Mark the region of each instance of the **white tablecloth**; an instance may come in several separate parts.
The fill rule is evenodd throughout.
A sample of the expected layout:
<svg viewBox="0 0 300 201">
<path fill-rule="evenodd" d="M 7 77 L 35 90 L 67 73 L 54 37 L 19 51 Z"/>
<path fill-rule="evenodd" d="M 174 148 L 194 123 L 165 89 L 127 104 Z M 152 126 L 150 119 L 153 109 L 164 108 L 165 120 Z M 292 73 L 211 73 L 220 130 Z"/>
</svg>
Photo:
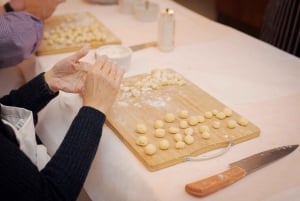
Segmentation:
<svg viewBox="0 0 300 201">
<path fill-rule="evenodd" d="M 177 71 L 222 102 L 249 119 L 261 129 L 261 133 L 259 137 L 234 146 L 226 154 L 214 159 L 198 162 L 186 162 L 154 172 L 149 172 L 108 127 L 105 126 L 99 148 L 85 184 L 85 189 L 93 201 L 169 201 L 180 200 L 191 201 L 200 199 L 187 194 L 184 189 L 185 184 L 215 174 L 228 168 L 229 163 L 257 152 L 283 145 L 300 144 L 300 78 L 300 59 L 290 55 L 267 44 L 233 29 L 214 22 L 188 10 L 169 0 L 153 0 L 160 4 L 161 8 L 174 8 L 176 15 L 176 47 L 174 51 L 165 54 L 154 48 L 149 48 L 134 53 L 131 66 L 126 76 L 149 72 L 154 68 L 171 68 Z M 294 201 L 298 200 L 300 196 L 300 150 L 299 148 L 290 155 L 254 173 L 229 187 L 202 199 L 206 201 L 234 200 L 253 201 L 281 201 L 285 200 Z M 116 5 L 108 6 L 90 4 L 80 0 L 72 0 L 60 5 L 55 14 L 89 11 L 95 15 L 121 39 L 124 45 L 131 45 L 156 40 L 157 22 L 145 23 L 137 21 L 133 16 L 120 13 Z M 52 155 L 61 142 L 73 118 L 80 107 L 81 99 L 76 95 L 61 93 L 59 97 L 52 101 L 40 114 L 39 124 L 37 128 L 41 138 L 48 148 Z M 68 55 L 68 53 L 48 56 L 37 57 L 42 71 L 48 69 L 60 59 Z M 93 62 L 94 50 L 82 60 Z"/>
</svg>

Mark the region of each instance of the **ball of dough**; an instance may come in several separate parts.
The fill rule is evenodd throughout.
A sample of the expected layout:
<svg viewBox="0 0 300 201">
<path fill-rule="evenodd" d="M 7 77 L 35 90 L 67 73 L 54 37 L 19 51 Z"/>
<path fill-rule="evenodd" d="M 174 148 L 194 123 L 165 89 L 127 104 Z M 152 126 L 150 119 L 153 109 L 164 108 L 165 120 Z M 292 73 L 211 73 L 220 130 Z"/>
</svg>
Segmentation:
<svg viewBox="0 0 300 201">
<path fill-rule="evenodd" d="M 182 141 L 178 141 L 177 143 L 176 141 L 175 148 L 178 149 L 183 149 L 185 147 L 185 143 Z"/>
<path fill-rule="evenodd" d="M 226 118 L 226 116 L 224 112 L 218 112 L 216 115 L 217 118 L 221 120 Z"/>
<path fill-rule="evenodd" d="M 209 131 L 209 127 L 204 125 L 203 125 L 199 127 L 199 132 L 202 133 L 206 131 L 208 132 Z"/>
<path fill-rule="evenodd" d="M 213 113 L 209 111 L 208 112 L 204 112 L 206 113 L 204 114 L 205 118 L 209 119 L 213 117 Z"/>
<path fill-rule="evenodd" d="M 165 136 L 166 134 L 166 133 L 165 129 L 159 128 L 155 130 L 155 135 L 154 133 L 155 137 L 161 138 Z"/>
<path fill-rule="evenodd" d="M 219 129 L 221 127 L 221 123 L 219 121 L 215 121 L 212 123 L 212 127 L 216 129 Z"/>
<path fill-rule="evenodd" d="M 140 146 L 146 146 L 148 143 L 148 138 L 145 136 L 139 136 L 136 140 L 136 144 Z"/>
<path fill-rule="evenodd" d="M 147 128 L 146 125 L 141 123 L 142 124 L 137 124 L 136 127 L 135 131 L 140 134 L 145 134 L 147 132 Z"/>
<path fill-rule="evenodd" d="M 176 142 L 181 141 L 183 141 L 183 135 L 179 133 L 178 133 L 174 135 L 174 138 Z"/>
<path fill-rule="evenodd" d="M 179 113 L 179 117 L 185 119 L 188 117 L 188 111 L 187 110 L 183 110 Z"/>
<path fill-rule="evenodd" d="M 238 125 L 236 121 L 234 120 L 228 120 L 227 125 L 228 128 L 233 129 L 237 127 Z"/>
<path fill-rule="evenodd" d="M 184 142 L 189 145 L 193 143 L 194 141 L 194 137 L 190 135 L 186 135 L 184 138 Z"/>
<path fill-rule="evenodd" d="M 240 118 L 239 118 L 237 122 L 238 122 L 239 125 L 243 126 L 247 126 L 248 124 L 248 120 L 242 117 Z"/>
<path fill-rule="evenodd" d="M 185 134 L 188 135 L 193 135 L 194 131 L 194 129 L 190 127 L 188 129 L 187 127 L 184 131 Z"/>
<path fill-rule="evenodd" d="M 164 124 L 165 123 L 161 120 L 156 120 L 154 124 L 154 128 L 156 129 L 159 128 L 163 128 Z"/>
<path fill-rule="evenodd" d="M 192 126 L 196 126 L 194 125 L 198 124 L 198 117 L 196 116 L 190 116 L 188 119 L 188 124 Z"/>
<path fill-rule="evenodd" d="M 179 132 L 179 128 L 177 127 L 172 127 L 174 126 L 170 127 L 169 126 L 168 132 L 172 134 L 175 134 Z"/>
<path fill-rule="evenodd" d="M 203 139 L 209 139 L 210 137 L 210 133 L 207 131 L 206 131 L 201 134 L 201 135 Z"/>
<path fill-rule="evenodd" d="M 169 123 L 171 123 L 175 121 L 175 119 L 176 119 L 174 114 L 172 113 L 167 113 L 165 116 L 164 120 Z"/>
<path fill-rule="evenodd" d="M 198 117 L 198 121 L 199 123 L 203 123 L 205 120 L 204 116 L 200 115 Z"/>
<path fill-rule="evenodd" d="M 228 117 L 232 116 L 233 112 L 230 108 L 224 108 L 224 111 L 223 109 L 224 114 Z"/>
<path fill-rule="evenodd" d="M 214 115 L 218 115 L 217 114 L 219 111 L 215 109 L 213 111 L 212 109 L 212 114 Z"/>
<path fill-rule="evenodd" d="M 180 128 L 184 129 L 188 127 L 188 122 L 185 120 L 180 120 L 179 125 Z"/>
<path fill-rule="evenodd" d="M 169 141 L 164 139 L 160 141 L 159 144 L 159 148 L 163 150 L 165 150 L 169 149 L 170 145 Z"/>
<path fill-rule="evenodd" d="M 156 151 L 156 146 L 153 144 L 149 144 L 145 146 L 144 150 L 147 155 L 153 155 Z"/>
</svg>

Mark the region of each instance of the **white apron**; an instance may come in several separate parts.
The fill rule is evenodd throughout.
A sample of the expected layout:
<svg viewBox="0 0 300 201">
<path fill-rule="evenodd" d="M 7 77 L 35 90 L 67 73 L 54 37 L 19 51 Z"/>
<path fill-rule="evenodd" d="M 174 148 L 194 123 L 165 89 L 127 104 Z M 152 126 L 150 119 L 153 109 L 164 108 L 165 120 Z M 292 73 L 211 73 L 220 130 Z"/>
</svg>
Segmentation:
<svg viewBox="0 0 300 201">
<path fill-rule="evenodd" d="M 9 125 L 13 129 L 17 139 L 20 145 L 20 148 L 30 159 L 38 168 L 40 171 L 45 166 L 50 159 L 50 157 L 47 153 L 47 148 L 43 145 L 38 145 L 36 141 L 35 130 L 33 120 L 33 116 L 32 112 L 26 109 L 15 107 L 10 106 L 6 106 L 1 104 L 1 118 L 5 124 Z"/>
</svg>

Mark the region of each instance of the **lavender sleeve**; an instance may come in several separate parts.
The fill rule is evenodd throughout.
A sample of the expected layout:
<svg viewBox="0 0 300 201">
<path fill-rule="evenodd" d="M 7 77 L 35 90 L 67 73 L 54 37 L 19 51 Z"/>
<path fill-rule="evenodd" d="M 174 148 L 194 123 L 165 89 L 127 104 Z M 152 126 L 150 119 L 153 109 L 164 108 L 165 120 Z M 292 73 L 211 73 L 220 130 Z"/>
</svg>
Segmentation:
<svg viewBox="0 0 300 201">
<path fill-rule="evenodd" d="M 38 19 L 24 12 L 8 12 L 10 13 L 1 14 L 0 17 L 0 68 L 16 65 L 24 60 L 34 53 L 38 47 L 42 39 L 43 33 L 43 26 L 42 22 Z"/>
</svg>

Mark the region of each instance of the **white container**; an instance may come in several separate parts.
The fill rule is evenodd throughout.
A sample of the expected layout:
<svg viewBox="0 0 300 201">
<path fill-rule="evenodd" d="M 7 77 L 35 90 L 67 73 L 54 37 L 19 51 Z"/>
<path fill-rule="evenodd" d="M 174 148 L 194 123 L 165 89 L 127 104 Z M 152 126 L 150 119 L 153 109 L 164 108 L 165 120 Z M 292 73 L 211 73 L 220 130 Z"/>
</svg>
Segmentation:
<svg viewBox="0 0 300 201">
<path fill-rule="evenodd" d="M 128 47 L 120 45 L 105 45 L 107 46 L 103 46 L 97 49 L 95 53 L 95 56 L 98 57 L 102 55 L 107 55 L 107 56 L 111 61 L 115 62 L 119 65 L 124 67 L 127 72 L 129 68 L 131 60 L 132 50 Z"/>
<path fill-rule="evenodd" d="M 158 22 L 158 48 L 162 51 L 166 52 L 171 51 L 174 49 L 175 41 L 175 19 L 174 12 L 172 9 L 168 9 L 168 8 L 161 11 Z"/>
<path fill-rule="evenodd" d="M 133 11 L 135 18 L 139 20 L 139 21 L 148 22 L 152 22 L 156 20 L 158 16 L 160 8 L 158 4 L 147 1 L 139 1 L 135 3 L 133 7 Z"/>
</svg>

